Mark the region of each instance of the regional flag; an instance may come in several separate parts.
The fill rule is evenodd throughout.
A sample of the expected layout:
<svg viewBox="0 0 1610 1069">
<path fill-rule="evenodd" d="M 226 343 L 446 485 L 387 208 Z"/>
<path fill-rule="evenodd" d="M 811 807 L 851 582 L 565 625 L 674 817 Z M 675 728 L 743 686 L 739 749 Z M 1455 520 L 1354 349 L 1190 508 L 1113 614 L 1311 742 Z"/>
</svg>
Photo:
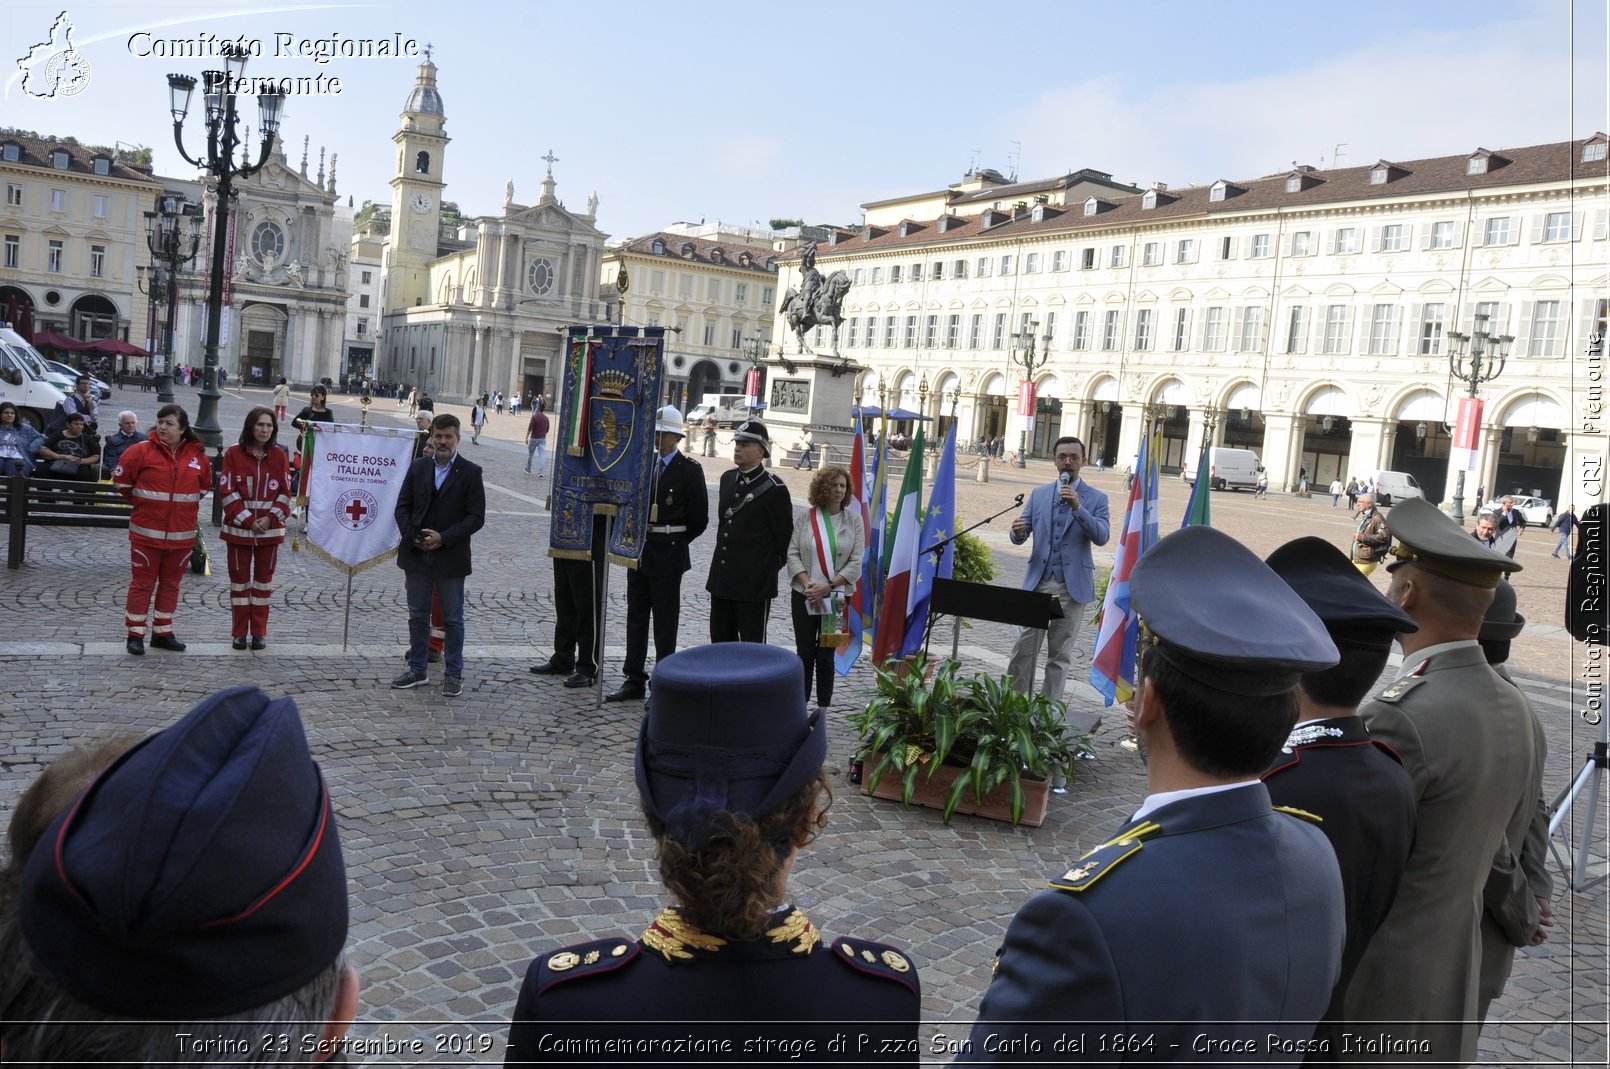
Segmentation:
<svg viewBox="0 0 1610 1069">
<path fill-rule="evenodd" d="M 1160 444 L 1154 439 L 1142 443 L 1136 470 L 1131 477 L 1129 500 L 1099 621 L 1089 682 L 1103 696 L 1105 705 L 1127 702 L 1134 692 L 1136 650 L 1138 639 L 1138 619 L 1131 606 L 1129 582 L 1135 561 L 1158 540 L 1157 513 L 1157 450 Z"/>
<path fill-rule="evenodd" d="M 929 548 L 952 538 L 955 532 L 955 499 L 956 429 L 954 421 L 949 429 L 937 468 L 919 540 L 916 573 L 909 595 L 905 639 L 899 656 L 909 656 L 921 650 L 928 622 L 934 577 L 950 579 L 953 571 L 955 543 L 946 544 L 937 562 Z"/>
<path fill-rule="evenodd" d="M 584 337 L 571 336 L 573 379 L 569 382 L 564 415 L 567 421 L 564 430 L 565 449 L 569 456 L 580 457 L 585 454 L 588 401 L 593 370 L 594 347 L 601 347 L 602 342 L 595 342 L 589 329 Z"/>
<path fill-rule="evenodd" d="M 923 444 L 922 426 L 919 422 L 914 442 L 907 459 L 899 497 L 891 514 L 885 544 L 884 586 L 879 615 L 875 625 L 873 663 L 880 666 L 900 655 L 906 640 L 906 615 L 919 547 L 921 520 L 921 499 Z"/>
</svg>

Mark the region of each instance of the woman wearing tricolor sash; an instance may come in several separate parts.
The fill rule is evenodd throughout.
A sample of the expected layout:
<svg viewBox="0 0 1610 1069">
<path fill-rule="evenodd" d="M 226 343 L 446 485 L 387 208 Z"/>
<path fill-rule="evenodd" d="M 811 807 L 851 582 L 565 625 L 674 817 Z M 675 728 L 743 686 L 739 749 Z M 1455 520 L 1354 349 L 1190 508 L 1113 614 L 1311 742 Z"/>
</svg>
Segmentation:
<svg viewBox="0 0 1610 1069">
<path fill-rule="evenodd" d="M 851 501 L 849 473 L 842 467 L 829 465 L 817 472 L 810 483 L 806 515 L 796 519 L 788 561 L 792 590 L 792 614 L 797 652 L 802 662 L 806 701 L 810 699 L 814 675 L 819 707 L 830 708 L 834 682 L 834 653 L 841 641 L 849 641 L 843 626 L 843 598 L 853 591 L 860 576 L 866 534 L 859 514 L 846 508 Z"/>
</svg>

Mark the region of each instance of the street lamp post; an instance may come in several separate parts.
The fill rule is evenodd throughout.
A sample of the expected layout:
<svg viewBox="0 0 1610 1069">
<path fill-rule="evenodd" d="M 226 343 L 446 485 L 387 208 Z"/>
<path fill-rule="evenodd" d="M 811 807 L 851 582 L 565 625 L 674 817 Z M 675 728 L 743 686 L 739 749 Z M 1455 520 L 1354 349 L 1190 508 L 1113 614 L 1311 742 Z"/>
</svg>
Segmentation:
<svg viewBox="0 0 1610 1069">
<path fill-rule="evenodd" d="M 238 160 L 235 152 L 243 142 L 237 131 L 237 90 L 243 87 L 242 73 L 248 56 L 243 50 L 227 46 L 223 52 L 225 69 L 204 71 L 202 79 L 206 113 L 207 148 L 204 157 L 193 157 L 184 147 L 183 126 L 197 80 L 187 75 L 169 74 L 168 79 L 175 145 L 183 159 L 210 174 L 216 193 L 204 354 L 204 376 L 194 428 L 206 446 L 220 453 L 221 464 L 222 432 L 218 419 L 219 394 L 217 384 L 223 288 L 235 179 L 247 177 L 259 171 L 268 161 L 278 130 L 283 98 L 271 84 L 258 94 L 260 145 L 258 161 L 251 165 Z M 220 504 L 215 494 L 214 509 L 216 523 Z"/>
<path fill-rule="evenodd" d="M 173 343 L 178 295 L 178 273 L 181 266 L 194 260 L 200 247 L 202 218 L 199 209 L 192 212 L 192 205 L 178 197 L 164 195 L 159 202 L 160 211 L 145 213 L 148 249 L 158 263 L 152 274 L 152 297 L 166 304 L 163 366 L 157 381 L 158 404 L 172 403 L 174 399 L 172 384 Z M 181 232 L 180 219 L 188 219 L 188 233 Z"/>
<path fill-rule="evenodd" d="M 1476 314 L 1473 332 L 1468 335 L 1455 331 L 1448 332 L 1450 374 L 1468 385 L 1468 397 L 1475 400 L 1482 384 L 1495 380 L 1502 373 L 1513 337 L 1509 335 L 1494 336 L 1486 328 L 1489 317 L 1485 314 Z M 1466 467 L 1460 466 L 1455 475 L 1455 485 L 1448 515 L 1461 526 L 1464 522 L 1463 499 Z M 1471 430 L 1479 435 L 1479 426 Z"/>
<path fill-rule="evenodd" d="M 1043 338 L 1043 347 L 1037 348 L 1037 338 L 1035 332 L 1039 325 L 1038 321 L 1029 321 L 1026 329 L 1014 334 L 1014 349 L 1010 359 L 1024 368 L 1023 382 L 1032 382 L 1035 372 L 1049 361 L 1051 337 L 1049 331 Z M 1025 422 L 1020 433 L 1020 445 L 1015 466 L 1026 468 L 1027 432 L 1035 417 L 1032 412 L 1024 416 Z"/>
</svg>

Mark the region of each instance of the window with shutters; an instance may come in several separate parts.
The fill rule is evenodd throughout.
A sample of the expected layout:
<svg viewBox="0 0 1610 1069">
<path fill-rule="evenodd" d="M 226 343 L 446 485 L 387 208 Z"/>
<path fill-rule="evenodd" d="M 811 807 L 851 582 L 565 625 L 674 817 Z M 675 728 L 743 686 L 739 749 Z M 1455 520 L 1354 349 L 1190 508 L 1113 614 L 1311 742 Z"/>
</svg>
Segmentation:
<svg viewBox="0 0 1610 1069">
<path fill-rule="evenodd" d="M 1092 270 L 1096 265 L 1096 250 L 1093 248 L 1086 248 L 1081 251 L 1081 270 Z"/>
<path fill-rule="evenodd" d="M 915 348 L 917 341 L 917 327 L 918 317 L 914 315 L 909 315 L 905 317 L 904 336 L 904 347 L 909 348 Z"/>
<path fill-rule="evenodd" d="M 746 283 L 734 283 L 734 304 L 741 306 L 747 304 L 747 290 L 748 288 Z"/>
<path fill-rule="evenodd" d="M 883 270 L 881 266 L 874 266 L 871 270 L 871 284 L 881 284 L 883 281 Z"/>
<path fill-rule="evenodd" d="M 1042 338 L 1046 351 L 1049 351 L 1056 336 L 1056 327 L 1057 315 L 1055 311 L 1047 312 L 1042 334 Z"/>
<path fill-rule="evenodd" d="M 1221 306 L 1211 306 L 1206 311 L 1203 327 L 1203 350 L 1209 352 L 1221 351 L 1225 343 L 1225 309 Z"/>
<path fill-rule="evenodd" d="M 1430 248 L 1435 249 L 1450 249 L 1454 247 L 1456 235 L 1456 223 L 1452 221 L 1440 221 L 1433 224 Z"/>
<path fill-rule="evenodd" d="M 1137 309 L 1134 336 L 1134 348 L 1139 351 L 1146 351 L 1152 348 L 1152 324 L 1153 310 L 1149 308 Z"/>
<path fill-rule="evenodd" d="M 997 350 L 1003 349 L 1005 345 L 1006 325 L 1007 318 L 1005 313 L 997 313 L 994 319 L 991 342 L 991 348 Z"/>
<path fill-rule="evenodd" d="M 1396 352 L 1395 335 L 1395 317 L 1396 307 L 1390 304 L 1378 303 L 1372 306 L 1371 313 L 1368 346 L 1368 353 L 1372 355 L 1385 355 Z"/>
<path fill-rule="evenodd" d="M 979 349 L 982 344 L 983 314 L 976 313 L 971 316 L 969 329 L 968 348 L 975 350 Z"/>
<path fill-rule="evenodd" d="M 931 314 L 926 316 L 923 337 L 923 347 L 931 349 L 937 346 L 938 331 L 938 315 Z"/>
<path fill-rule="evenodd" d="M 893 315 L 888 315 L 885 319 L 884 344 L 885 348 L 894 348 L 896 343 L 897 317 Z"/>
<path fill-rule="evenodd" d="M 1014 258 L 1010 255 L 1003 255 L 1000 257 L 998 273 L 1003 276 L 1008 276 L 1013 274 L 1014 270 Z"/>
<path fill-rule="evenodd" d="M 1535 302 L 1532 312 L 1532 321 L 1527 346 L 1527 355 L 1534 357 L 1552 357 L 1560 355 L 1565 302 L 1560 300 L 1548 300 Z"/>
<path fill-rule="evenodd" d="M 65 212 L 65 205 L 66 191 L 62 189 L 52 189 L 50 192 L 50 210 L 53 212 Z"/>
<path fill-rule="evenodd" d="M 961 318 L 959 314 L 952 314 L 947 317 L 945 348 L 954 349 L 959 346 L 960 334 L 960 322 Z"/>
<path fill-rule="evenodd" d="M 889 280 L 891 284 L 899 284 L 902 280 L 902 269 L 901 265 L 892 265 L 890 268 Z"/>
<path fill-rule="evenodd" d="M 63 270 L 63 260 L 64 250 L 63 241 L 58 239 L 49 239 L 47 247 L 47 259 L 46 270 L 57 274 Z"/>
<path fill-rule="evenodd" d="M 951 277 L 954 279 L 965 279 L 967 276 L 966 265 L 966 261 L 962 259 L 958 259 L 953 262 L 952 266 Z"/>
<path fill-rule="evenodd" d="M 708 347 L 713 347 L 715 343 L 717 326 L 715 322 L 709 322 L 705 324 L 703 335 L 703 344 Z"/>
<path fill-rule="evenodd" d="M 865 268 L 855 268 L 853 276 L 853 283 L 856 285 L 862 285 L 865 280 Z"/>
<path fill-rule="evenodd" d="M 1472 322 L 1466 325 L 1470 328 L 1466 333 L 1470 333 L 1478 329 L 1482 329 L 1495 336 L 1502 334 L 1504 323 L 1500 320 L 1506 317 L 1500 317 L 1500 302 L 1494 301 L 1481 301 L 1474 306 Z"/>
<path fill-rule="evenodd" d="M 1105 351 L 1117 350 L 1119 344 L 1120 314 L 1119 310 L 1109 310 L 1105 312 L 1101 348 Z"/>
<path fill-rule="evenodd" d="M 869 316 L 867 320 L 865 345 L 869 348 L 876 347 L 877 343 L 877 333 L 879 321 L 879 317 L 875 316 Z"/>
<path fill-rule="evenodd" d="M 1162 243 L 1157 241 L 1144 243 L 1142 262 L 1144 266 L 1158 266 L 1162 264 Z"/>
<path fill-rule="evenodd" d="M 1258 259 L 1270 257 L 1272 236 L 1268 234 L 1260 234 L 1253 237 L 1249 255 L 1252 258 Z"/>
<path fill-rule="evenodd" d="M 1235 256 L 1236 240 L 1233 236 L 1226 236 L 1220 239 L 1219 246 L 1218 259 L 1223 260 L 1227 260 L 1231 259 Z"/>
<path fill-rule="evenodd" d="M 859 317 L 851 316 L 847 322 L 846 344 L 850 347 L 854 348 L 857 344 Z"/>
<path fill-rule="evenodd" d="M 1545 221 L 1544 234 L 1543 240 L 1547 242 L 1561 242 L 1570 240 L 1571 232 L 1571 212 L 1553 212 L 1547 214 Z"/>
<path fill-rule="evenodd" d="M 20 235 L 6 234 L 4 238 L 4 252 L 3 267 L 11 269 L 19 268 L 20 256 Z"/>
<path fill-rule="evenodd" d="M 91 245 L 90 254 L 90 276 L 96 278 L 104 277 L 104 272 L 106 253 L 106 246 L 98 245 Z"/>
<path fill-rule="evenodd" d="M 1417 348 L 1419 355 L 1441 355 L 1445 321 L 1445 303 L 1428 303 L 1422 306 L 1420 320 L 1417 329 L 1418 342 Z"/>
<path fill-rule="evenodd" d="M 1176 312 L 1174 325 L 1172 349 L 1177 352 L 1186 350 L 1188 344 L 1189 322 L 1189 308 L 1178 308 Z"/>
<path fill-rule="evenodd" d="M 743 345 L 742 327 L 733 327 L 731 331 L 730 340 L 730 348 L 737 350 L 742 349 Z"/>
<path fill-rule="evenodd" d="M 910 279 L 913 283 L 922 281 L 924 276 L 923 271 L 923 264 L 919 262 L 911 264 L 910 269 Z"/>
<path fill-rule="evenodd" d="M 1300 305 L 1289 310 L 1285 349 L 1286 353 L 1302 353 L 1305 349 L 1306 327 L 1306 309 Z"/>
<path fill-rule="evenodd" d="M 1323 353 L 1328 354 L 1343 354 L 1347 348 L 1347 305 L 1334 304 L 1326 307 L 1324 326 Z"/>
<path fill-rule="evenodd" d="M 1487 220 L 1485 229 L 1484 240 L 1484 245 L 1504 245 L 1510 243 L 1510 221 L 1508 217 L 1495 217 Z"/>
<path fill-rule="evenodd" d="M 1076 311 L 1070 343 L 1070 349 L 1081 351 L 1088 349 L 1088 339 L 1089 311 Z"/>
<path fill-rule="evenodd" d="M 1313 249 L 1313 236 L 1311 231 L 1294 232 L 1292 236 L 1291 255 L 1300 257 L 1312 255 Z"/>
<path fill-rule="evenodd" d="M 1067 270 L 1067 254 L 1066 250 L 1057 250 L 1052 253 L 1051 268 L 1051 272 L 1063 272 Z"/>
<path fill-rule="evenodd" d="M 1198 255 L 1196 239 L 1182 239 L 1177 242 L 1176 263 L 1183 264 L 1196 262 Z"/>
<path fill-rule="evenodd" d="M 944 278 L 943 261 L 936 261 L 931 264 L 930 271 L 930 277 L 935 281 L 939 281 Z"/>
<path fill-rule="evenodd" d="M 991 273 L 991 258 L 987 257 L 979 257 L 976 262 L 975 276 L 981 278 L 989 277 Z"/>
<path fill-rule="evenodd" d="M 1261 352 L 1264 340 L 1265 308 L 1256 306 L 1244 309 L 1238 349 L 1243 352 Z"/>
<path fill-rule="evenodd" d="M 1110 260 L 1110 266 L 1114 268 L 1119 268 L 1126 267 L 1128 262 L 1128 245 L 1115 245 L 1111 247 Z"/>
<path fill-rule="evenodd" d="M 1024 274 L 1034 274 L 1039 273 L 1040 258 L 1038 253 L 1029 253 L 1025 255 L 1024 270 Z"/>
<path fill-rule="evenodd" d="M 1381 233 L 1381 252 L 1401 251 L 1406 248 L 1406 239 L 1405 228 L 1403 224 L 1390 224 L 1383 227 Z"/>
<path fill-rule="evenodd" d="M 1338 228 L 1335 237 L 1335 243 L 1333 252 L 1337 254 L 1351 254 L 1359 252 L 1359 233 L 1358 228 Z"/>
</svg>

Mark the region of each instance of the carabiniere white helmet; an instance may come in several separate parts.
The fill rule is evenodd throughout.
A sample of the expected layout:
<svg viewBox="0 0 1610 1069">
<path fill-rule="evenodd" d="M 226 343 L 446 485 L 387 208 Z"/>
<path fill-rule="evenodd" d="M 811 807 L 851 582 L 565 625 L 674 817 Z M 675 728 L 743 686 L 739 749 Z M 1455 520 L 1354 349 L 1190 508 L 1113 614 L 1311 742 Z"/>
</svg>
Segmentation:
<svg viewBox="0 0 1610 1069">
<path fill-rule="evenodd" d="M 686 437 L 684 416 L 675 406 L 668 405 L 658 410 L 655 426 L 655 431 L 675 434 L 682 437 Z"/>
</svg>

